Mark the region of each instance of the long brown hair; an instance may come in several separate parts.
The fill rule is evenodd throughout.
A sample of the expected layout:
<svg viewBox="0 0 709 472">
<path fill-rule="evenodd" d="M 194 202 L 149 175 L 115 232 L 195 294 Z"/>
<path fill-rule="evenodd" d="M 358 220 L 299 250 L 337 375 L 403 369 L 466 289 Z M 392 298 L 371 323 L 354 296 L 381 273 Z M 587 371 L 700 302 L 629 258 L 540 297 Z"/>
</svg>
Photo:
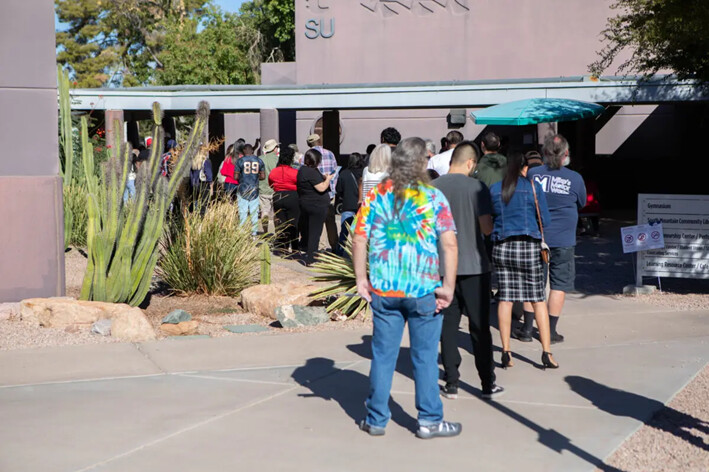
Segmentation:
<svg viewBox="0 0 709 472">
<path fill-rule="evenodd" d="M 521 171 L 527 164 L 525 156 L 520 152 L 511 152 L 507 158 L 507 171 L 502 182 L 502 191 L 501 193 L 503 202 L 507 205 L 515 192 L 519 177 L 521 176 Z"/>
</svg>

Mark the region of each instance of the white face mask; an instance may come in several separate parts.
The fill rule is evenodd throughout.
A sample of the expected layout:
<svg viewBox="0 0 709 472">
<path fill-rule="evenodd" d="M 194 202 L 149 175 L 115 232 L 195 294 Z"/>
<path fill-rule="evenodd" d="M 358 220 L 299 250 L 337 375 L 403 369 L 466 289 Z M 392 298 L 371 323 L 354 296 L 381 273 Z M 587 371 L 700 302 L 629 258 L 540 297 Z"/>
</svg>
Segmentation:
<svg viewBox="0 0 709 472">
<path fill-rule="evenodd" d="M 570 156 L 571 155 L 567 155 L 564 159 L 561 165 L 565 167 L 569 165 L 571 161 Z"/>
</svg>

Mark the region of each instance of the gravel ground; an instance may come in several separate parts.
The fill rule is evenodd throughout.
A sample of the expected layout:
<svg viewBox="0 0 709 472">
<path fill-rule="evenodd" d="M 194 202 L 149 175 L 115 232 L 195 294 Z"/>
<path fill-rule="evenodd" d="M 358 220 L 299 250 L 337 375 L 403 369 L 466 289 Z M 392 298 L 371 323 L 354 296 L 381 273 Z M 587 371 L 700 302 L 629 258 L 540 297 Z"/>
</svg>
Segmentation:
<svg viewBox="0 0 709 472">
<path fill-rule="evenodd" d="M 606 462 L 607 465 L 626 472 L 704 472 L 709 471 L 709 400 L 709 364 L 699 374 L 647 423 L 621 445 Z"/>
<path fill-rule="evenodd" d="M 159 328 L 163 317 L 171 311 L 179 308 L 188 311 L 200 324 L 197 334 L 208 335 L 213 337 L 275 334 L 293 332 L 356 329 L 366 326 L 371 328 L 371 320 L 335 321 L 318 326 L 297 328 L 282 328 L 279 323 L 272 319 L 245 312 L 239 304 L 239 298 L 197 295 L 187 297 L 156 294 L 150 298 L 150 304 L 143 310 L 155 329 L 159 339 L 166 338 Z M 7 310 L 0 318 L 0 350 L 8 350 L 50 346 L 116 342 L 113 338 L 92 334 L 89 328 L 72 327 L 67 330 L 37 327 L 21 322 L 15 312 L 7 317 Z M 78 299 L 86 266 L 86 259 L 78 250 L 72 250 L 66 253 L 65 262 L 67 295 Z M 295 280 L 303 282 L 307 281 L 312 274 L 308 269 L 296 262 L 273 258 L 272 283 L 282 283 Z M 223 325 L 244 325 L 255 324 L 270 327 L 268 332 L 235 334 L 225 330 Z"/>
</svg>

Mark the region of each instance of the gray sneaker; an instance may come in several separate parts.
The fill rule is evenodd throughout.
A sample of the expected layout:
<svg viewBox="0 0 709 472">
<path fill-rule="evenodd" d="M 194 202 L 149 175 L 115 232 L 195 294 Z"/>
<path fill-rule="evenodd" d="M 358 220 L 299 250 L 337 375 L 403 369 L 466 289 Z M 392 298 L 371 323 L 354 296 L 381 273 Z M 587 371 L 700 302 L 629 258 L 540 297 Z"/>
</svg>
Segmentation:
<svg viewBox="0 0 709 472">
<path fill-rule="evenodd" d="M 437 437 L 453 437 L 460 434 L 462 430 L 462 425 L 458 423 L 443 421 L 437 424 L 424 426 L 425 425 L 419 425 L 416 435 L 418 438 L 425 439 L 429 439 Z"/>
<path fill-rule="evenodd" d="M 367 433 L 372 436 L 381 436 L 385 435 L 385 428 L 373 426 L 367 423 L 364 418 L 359 424 L 359 429 Z"/>
<path fill-rule="evenodd" d="M 486 400 L 493 400 L 503 395 L 505 391 L 503 387 L 493 384 L 491 388 L 483 390 L 481 397 Z"/>
</svg>

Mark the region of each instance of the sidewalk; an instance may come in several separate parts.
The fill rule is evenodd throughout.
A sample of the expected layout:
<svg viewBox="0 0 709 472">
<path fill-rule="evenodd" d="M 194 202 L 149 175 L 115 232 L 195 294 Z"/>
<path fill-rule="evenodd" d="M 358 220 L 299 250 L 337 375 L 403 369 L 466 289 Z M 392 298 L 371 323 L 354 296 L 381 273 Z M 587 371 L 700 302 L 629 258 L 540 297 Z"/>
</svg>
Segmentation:
<svg viewBox="0 0 709 472">
<path fill-rule="evenodd" d="M 467 336 L 459 335 L 463 349 L 462 379 L 467 382 L 458 401 L 443 400 L 447 419 L 463 422 L 463 433 L 459 438 L 424 441 L 415 438 L 414 391 L 406 339 L 393 385 L 392 420 L 383 438 L 372 438 L 359 431 L 354 423 L 365 415 L 363 402 L 368 389 L 369 331 L 355 330 L 168 341 L 139 344 L 106 344 L 0 352 L 0 471 L 17 472 L 112 471 L 129 472 L 253 470 L 268 471 L 410 471 L 442 469 L 494 471 L 569 471 L 616 470 L 601 465 L 604 459 L 681 388 L 709 361 L 709 312 L 669 312 L 635 302 L 595 296 L 570 298 L 560 329 L 568 341 L 553 348 L 561 369 L 544 371 L 537 368 L 541 354 L 539 344 L 513 342 L 515 368 L 495 371 L 507 392 L 497 403 L 482 402 Z"/>
</svg>

